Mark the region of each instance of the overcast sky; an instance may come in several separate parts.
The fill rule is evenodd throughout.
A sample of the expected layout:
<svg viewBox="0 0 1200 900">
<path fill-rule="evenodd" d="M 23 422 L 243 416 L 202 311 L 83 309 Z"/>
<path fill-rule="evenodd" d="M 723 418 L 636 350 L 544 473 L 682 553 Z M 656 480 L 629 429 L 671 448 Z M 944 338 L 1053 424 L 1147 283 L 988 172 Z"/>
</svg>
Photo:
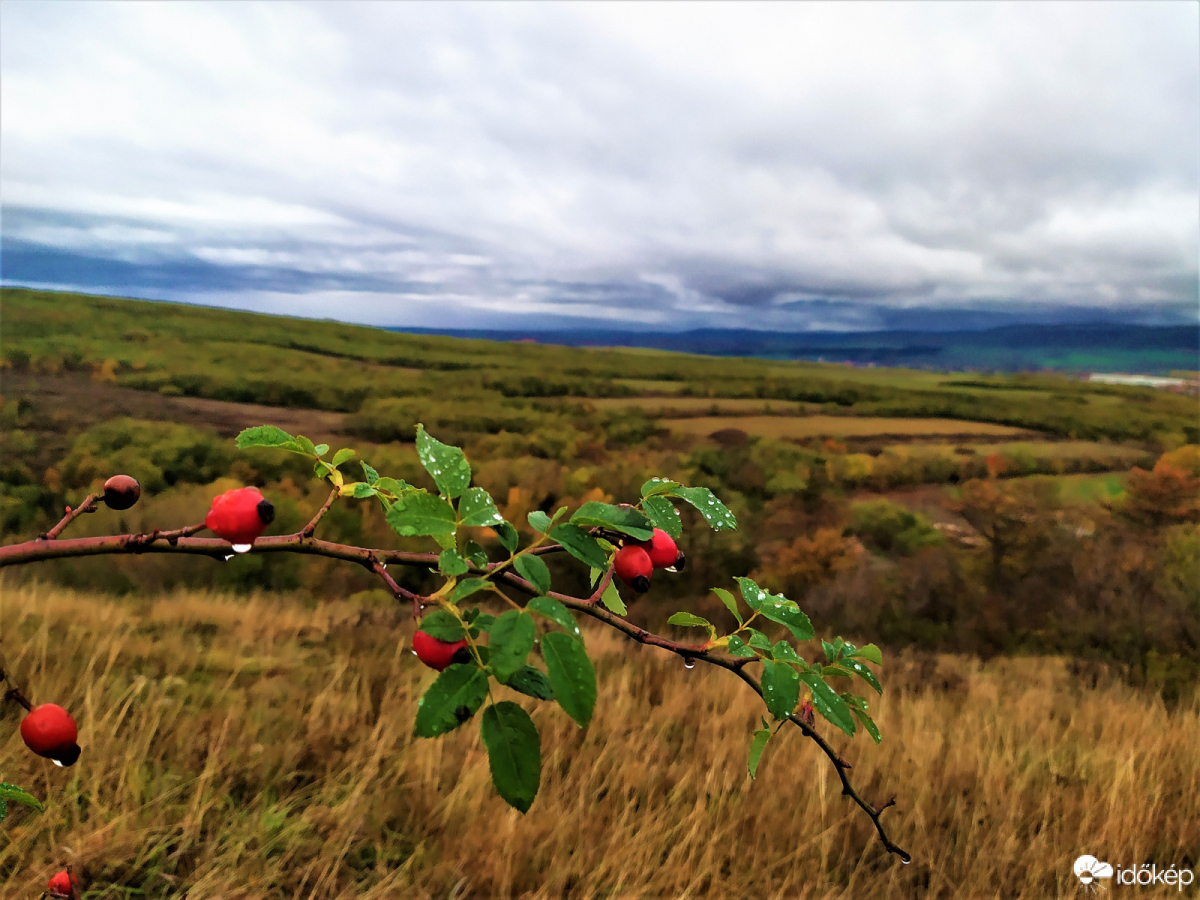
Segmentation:
<svg viewBox="0 0 1200 900">
<path fill-rule="evenodd" d="M 898 309 L 1000 308 L 1040 314 L 1060 306 L 1139 311 L 1145 320 L 1197 319 L 1200 224 L 1200 5 L 1194 2 L 632 3 L 52 3 L 5 0 L 0 8 L 0 185 L 3 279 L 388 325 L 479 327 L 606 323 L 642 327 L 854 328 L 896 323 Z"/>
</svg>

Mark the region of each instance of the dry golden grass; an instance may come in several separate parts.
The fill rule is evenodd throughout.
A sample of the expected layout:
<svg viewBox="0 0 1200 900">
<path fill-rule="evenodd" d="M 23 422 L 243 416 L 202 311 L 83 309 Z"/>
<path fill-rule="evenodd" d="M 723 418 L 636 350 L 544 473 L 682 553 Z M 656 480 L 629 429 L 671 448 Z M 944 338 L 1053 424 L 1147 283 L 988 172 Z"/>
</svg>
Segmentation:
<svg viewBox="0 0 1200 900">
<path fill-rule="evenodd" d="M 849 437 L 950 435 L 1029 436 L 1029 430 L 990 423 L 948 419 L 924 418 L 863 417 L 814 415 L 799 417 L 769 416 L 732 416 L 665 419 L 661 424 L 678 432 L 695 435 L 707 435 L 722 429 L 735 428 L 750 434 L 771 438 Z"/>
<path fill-rule="evenodd" d="M 724 671 L 685 668 L 678 659 L 589 631 L 602 691 L 594 722 L 583 732 L 556 708 L 543 707 L 543 791 L 526 817 L 510 810 L 494 795 L 475 726 L 434 742 L 410 737 L 416 699 L 433 677 L 407 653 L 408 624 L 391 609 L 334 602 L 311 611 L 277 595 L 238 599 L 193 593 L 118 601 L 36 585 L 3 589 L 0 626 L 8 662 L 35 700 L 63 702 L 79 719 L 84 755 L 75 768 L 59 770 L 23 749 L 14 708 L 5 709 L 0 778 L 26 785 L 49 803 L 43 815 L 15 809 L 0 827 L 0 897 L 36 898 L 51 870 L 70 861 L 83 873 L 91 897 L 290 898 L 643 898 L 1080 897 L 1070 863 L 1085 851 L 1117 864 L 1195 865 L 1200 831 L 1200 697 L 1173 710 L 1118 683 L 1083 682 L 1060 660 L 889 659 L 877 712 L 885 743 L 837 740 L 866 795 L 899 797 L 884 821 L 916 860 L 907 867 L 883 854 L 864 815 L 842 797 L 826 760 L 792 728 L 772 740 L 757 782 L 745 775 L 749 732 L 761 712 L 755 697 Z"/>
</svg>

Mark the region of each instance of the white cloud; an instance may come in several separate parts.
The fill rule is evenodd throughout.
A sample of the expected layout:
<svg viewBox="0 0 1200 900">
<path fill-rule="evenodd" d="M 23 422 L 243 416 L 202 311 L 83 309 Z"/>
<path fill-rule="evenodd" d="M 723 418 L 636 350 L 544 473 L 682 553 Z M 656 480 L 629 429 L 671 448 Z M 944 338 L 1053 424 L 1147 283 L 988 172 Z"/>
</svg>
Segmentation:
<svg viewBox="0 0 1200 900">
<path fill-rule="evenodd" d="M 338 307 L 388 323 L 415 323 L 431 304 L 466 310 L 741 325 L 749 304 L 773 327 L 809 324 L 801 305 L 825 298 L 898 306 L 995 300 L 1111 305 L 1195 303 L 1199 244 L 1200 6 L 1176 3 L 945 3 L 201 4 L 33 3 L 8 0 L 0 37 L 0 177 L 9 278 L 29 246 L 160 266 L 203 261 L 187 296 L 235 296 L 248 305 L 275 303 L 271 282 L 291 294 L 328 292 L 330 277 L 351 286 Z"/>
</svg>

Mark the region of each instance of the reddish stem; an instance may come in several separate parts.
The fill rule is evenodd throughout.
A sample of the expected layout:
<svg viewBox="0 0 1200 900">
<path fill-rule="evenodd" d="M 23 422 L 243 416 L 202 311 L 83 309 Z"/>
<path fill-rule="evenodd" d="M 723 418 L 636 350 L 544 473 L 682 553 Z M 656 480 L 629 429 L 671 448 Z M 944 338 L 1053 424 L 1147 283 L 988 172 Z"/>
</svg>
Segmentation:
<svg viewBox="0 0 1200 900">
<path fill-rule="evenodd" d="M 97 510 L 96 501 L 103 495 L 99 494 L 89 494 L 80 504 L 73 509 L 68 505 L 65 509 L 65 515 L 57 524 L 48 531 L 39 536 L 37 540 L 45 540 L 49 541 L 56 540 L 58 536 L 77 516 L 87 513 L 92 513 Z"/>
</svg>

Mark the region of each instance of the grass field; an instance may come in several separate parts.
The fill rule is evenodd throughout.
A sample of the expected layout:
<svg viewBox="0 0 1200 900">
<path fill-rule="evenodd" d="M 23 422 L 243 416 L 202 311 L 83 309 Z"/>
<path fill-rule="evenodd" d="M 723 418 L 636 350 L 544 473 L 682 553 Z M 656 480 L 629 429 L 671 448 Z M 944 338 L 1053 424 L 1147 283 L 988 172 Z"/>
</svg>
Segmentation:
<svg viewBox="0 0 1200 900">
<path fill-rule="evenodd" d="M 16 734 L 15 708 L 5 708 L 0 777 L 25 785 L 49 804 L 43 815 L 15 809 L 0 828 L 0 896 L 35 898 L 50 871 L 69 861 L 83 874 L 90 898 L 354 898 L 850 898 L 1079 897 L 1070 863 L 1085 852 L 1117 864 L 1195 865 L 1200 825 L 1200 696 L 1167 710 L 1160 701 L 1096 674 L 1074 674 L 1061 659 L 1007 659 L 985 664 L 953 656 L 886 658 L 883 696 L 876 706 L 884 743 L 834 738 L 869 797 L 898 797 L 884 821 L 915 861 L 907 867 L 883 854 L 865 817 L 842 797 L 825 760 L 792 729 L 772 740 L 756 782 L 745 775 L 748 733 L 760 716 L 755 700 L 723 671 L 687 670 L 677 660 L 589 631 L 588 644 L 597 655 L 601 698 L 591 728 L 582 732 L 555 708 L 543 711 L 543 791 L 524 818 L 494 797 L 476 728 L 470 726 L 438 742 L 410 737 L 416 699 L 433 677 L 407 653 L 408 624 L 391 609 L 339 601 L 308 610 L 283 596 L 226 597 L 187 592 L 118 601 L 34 585 L 0 593 L 0 628 L 9 665 L 35 700 L 59 700 L 79 718 L 84 756 L 67 771 L 28 755 Z"/>
<path fill-rule="evenodd" d="M 755 415 L 796 416 L 818 407 L 798 402 L 746 398 L 666 397 L 640 396 L 624 398 L 599 398 L 591 401 L 599 410 L 634 407 L 644 410 L 648 415 L 664 417 L 701 416 L 738 416 Z"/>
<path fill-rule="evenodd" d="M 876 417 L 864 416 L 851 417 L 818 415 L 798 417 L 760 416 L 707 416 L 664 420 L 663 424 L 673 430 L 694 435 L 706 435 L 724 429 L 738 429 L 749 434 L 778 439 L 803 439 L 815 437 L 870 437 L 900 435 L 913 436 L 1028 436 L 1028 430 L 984 422 L 975 422 L 952 419 Z"/>
</svg>

